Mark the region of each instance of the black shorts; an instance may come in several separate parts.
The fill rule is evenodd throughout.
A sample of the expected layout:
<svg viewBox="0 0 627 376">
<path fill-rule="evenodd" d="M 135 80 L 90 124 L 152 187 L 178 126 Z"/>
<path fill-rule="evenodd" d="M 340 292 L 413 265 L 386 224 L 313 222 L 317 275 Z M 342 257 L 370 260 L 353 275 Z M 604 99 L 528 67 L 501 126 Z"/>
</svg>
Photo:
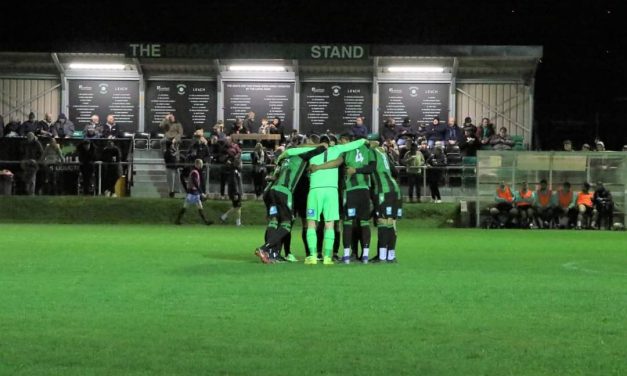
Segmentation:
<svg viewBox="0 0 627 376">
<path fill-rule="evenodd" d="M 585 205 L 583 206 L 586 208 L 585 215 L 591 216 L 593 213 L 594 208 L 593 207 L 589 207 Z"/>
<path fill-rule="evenodd" d="M 390 192 L 379 195 L 378 204 L 376 208 L 376 214 L 377 218 L 384 219 L 396 219 L 402 215 L 402 208 L 398 193 L 396 192 Z"/>
<path fill-rule="evenodd" d="M 496 208 L 499 212 L 508 213 L 513 207 L 511 203 L 503 202 L 499 202 L 501 203 L 497 203 Z"/>
<path fill-rule="evenodd" d="M 291 194 L 289 195 L 279 191 L 271 189 L 269 194 L 270 202 L 270 206 L 268 209 L 268 217 L 275 217 L 280 222 L 291 222 L 293 218 L 292 209 L 292 199 Z"/>
<path fill-rule="evenodd" d="M 372 217 L 372 212 L 370 204 L 370 191 L 367 189 L 358 189 L 354 190 L 344 192 L 343 207 L 343 220 L 351 220 L 355 219 L 360 220 L 368 220 Z"/>
</svg>

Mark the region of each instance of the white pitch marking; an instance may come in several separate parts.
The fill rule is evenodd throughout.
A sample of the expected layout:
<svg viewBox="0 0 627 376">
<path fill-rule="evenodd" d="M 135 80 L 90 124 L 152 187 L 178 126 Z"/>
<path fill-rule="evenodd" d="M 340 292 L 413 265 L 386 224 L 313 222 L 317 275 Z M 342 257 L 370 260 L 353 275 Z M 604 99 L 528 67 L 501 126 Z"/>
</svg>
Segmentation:
<svg viewBox="0 0 627 376">
<path fill-rule="evenodd" d="M 616 275 L 627 276 L 627 273 L 614 272 L 606 271 L 601 271 L 590 269 L 584 267 L 578 266 L 588 261 L 586 260 L 582 260 L 584 261 L 576 262 L 574 261 L 563 264 L 562 263 L 562 267 L 568 270 L 579 271 L 586 273 L 593 274 L 609 274 Z"/>
</svg>

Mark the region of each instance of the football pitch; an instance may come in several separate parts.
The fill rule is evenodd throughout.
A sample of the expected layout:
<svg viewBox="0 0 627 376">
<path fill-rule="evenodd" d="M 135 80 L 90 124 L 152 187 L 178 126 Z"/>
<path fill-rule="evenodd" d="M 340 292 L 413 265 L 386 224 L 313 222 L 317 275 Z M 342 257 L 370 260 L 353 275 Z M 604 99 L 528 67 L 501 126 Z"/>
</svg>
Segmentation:
<svg viewBox="0 0 627 376">
<path fill-rule="evenodd" d="M 626 232 L 525 231 L 458 229 L 413 229 L 409 221 L 400 226 L 397 248 L 398 264 L 341 265 L 261 264 L 252 253 L 263 237 L 263 227 L 100 225 L 0 225 L 0 375 L 321 375 L 400 375 L 626 375 L 627 371 L 627 236 Z M 304 259 L 299 229 L 294 230 L 292 243 L 298 258 Z"/>
</svg>

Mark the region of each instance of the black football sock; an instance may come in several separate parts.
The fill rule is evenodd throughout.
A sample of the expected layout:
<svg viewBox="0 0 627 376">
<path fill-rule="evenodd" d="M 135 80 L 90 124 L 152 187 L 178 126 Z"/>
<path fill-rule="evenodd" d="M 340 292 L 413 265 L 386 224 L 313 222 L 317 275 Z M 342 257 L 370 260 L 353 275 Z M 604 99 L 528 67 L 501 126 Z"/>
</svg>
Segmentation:
<svg viewBox="0 0 627 376">
<path fill-rule="evenodd" d="M 291 253 L 291 233 L 289 230 L 286 235 L 282 238 L 284 252 L 286 257 Z"/>
<path fill-rule="evenodd" d="M 304 245 L 305 251 L 305 253 L 307 257 L 311 256 L 311 252 L 308 245 L 307 238 L 307 227 L 305 226 L 303 226 L 301 232 L 301 237 Z"/>
<path fill-rule="evenodd" d="M 211 222 L 207 220 L 207 219 L 203 210 L 204 209 L 198 209 L 199 216 L 200 216 L 205 224 L 210 224 Z"/>
<path fill-rule="evenodd" d="M 177 216 L 176 223 L 181 223 L 182 218 L 186 211 L 186 209 L 185 208 L 181 208 Z"/>
</svg>

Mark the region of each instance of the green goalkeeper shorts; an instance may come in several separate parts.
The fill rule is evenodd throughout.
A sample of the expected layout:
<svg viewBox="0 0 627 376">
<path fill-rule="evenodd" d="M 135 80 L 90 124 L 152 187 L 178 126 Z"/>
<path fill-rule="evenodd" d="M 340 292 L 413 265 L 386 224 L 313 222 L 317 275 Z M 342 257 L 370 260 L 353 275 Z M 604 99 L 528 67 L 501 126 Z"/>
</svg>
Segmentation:
<svg viewBox="0 0 627 376">
<path fill-rule="evenodd" d="M 329 188 L 314 188 L 310 190 L 307 199 L 307 220 L 311 220 L 320 221 L 320 215 L 323 214 L 325 221 L 335 221 L 339 220 L 339 201 L 337 188 L 327 187 Z"/>
</svg>

